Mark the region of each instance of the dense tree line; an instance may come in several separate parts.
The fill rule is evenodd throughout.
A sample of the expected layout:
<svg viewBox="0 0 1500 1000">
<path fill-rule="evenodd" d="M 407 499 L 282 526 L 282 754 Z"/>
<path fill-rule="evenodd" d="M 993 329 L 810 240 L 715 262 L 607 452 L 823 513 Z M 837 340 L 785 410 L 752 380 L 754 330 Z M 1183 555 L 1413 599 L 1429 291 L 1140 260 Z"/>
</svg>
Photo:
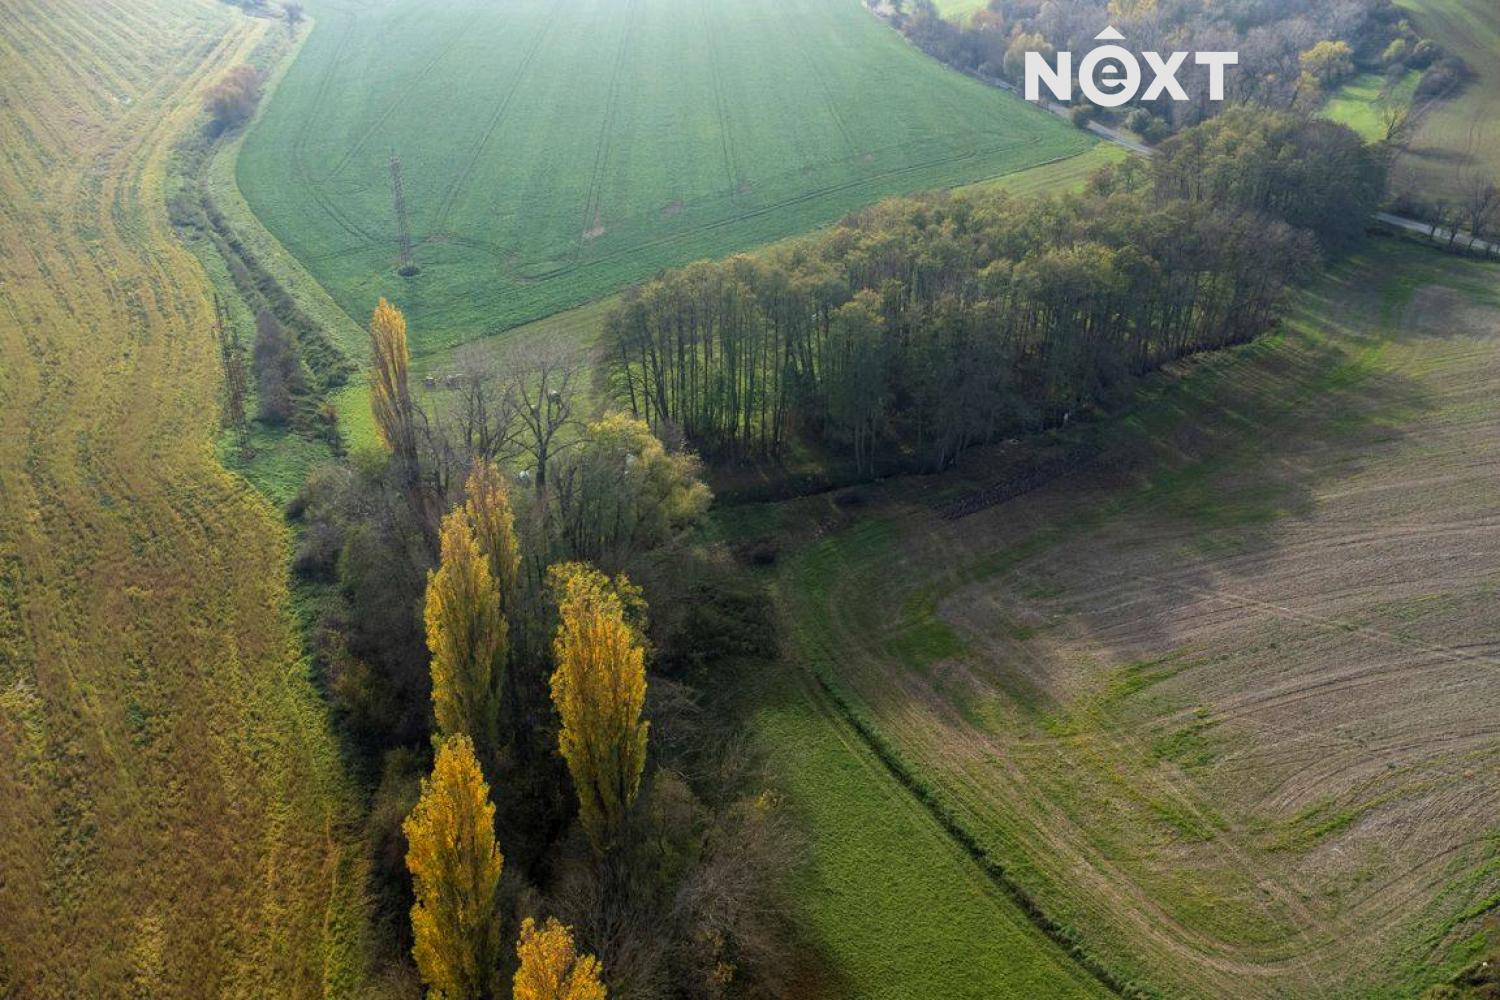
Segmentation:
<svg viewBox="0 0 1500 1000">
<path fill-rule="evenodd" d="M 606 372 L 613 397 L 663 433 L 680 433 L 715 459 L 778 455 L 796 441 L 834 446 L 866 472 L 899 460 L 941 469 L 970 445 L 1063 418 L 1124 382 L 1185 354 L 1247 341 L 1276 322 L 1289 284 L 1313 267 L 1321 247 L 1336 250 L 1362 229 L 1384 191 L 1381 160 L 1344 127 L 1285 114 L 1240 110 L 1174 139 L 1151 164 L 1133 160 L 1097 175 L 1084 195 L 1025 202 L 994 190 L 893 200 L 854 215 L 821 235 L 761 256 L 698 263 L 665 274 L 628 293 L 606 321 Z"/>
<path fill-rule="evenodd" d="M 460 384 L 439 393 L 412 382 L 402 312 L 382 300 L 372 317 L 372 415 L 382 446 L 315 473 L 290 512 L 303 529 L 295 569 L 318 612 L 312 643 L 354 757 L 373 787 L 368 822 L 395 996 L 440 995 L 456 1000 L 498 997 L 640 998 L 775 995 L 791 967 L 790 937 L 777 898 L 796 841 L 737 731 L 731 705 L 717 698 L 731 661 L 771 654 L 762 598 L 711 553 L 682 540 L 711 499 L 694 455 L 665 445 L 644 422 L 621 413 L 574 414 L 576 360 L 549 350 L 520 352 L 488 369 L 471 358 Z M 696 595 L 712 591 L 717 618 L 689 614 Z"/>
<path fill-rule="evenodd" d="M 1124 32 L 1129 47 L 1138 51 L 1236 51 L 1240 63 L 1227 74 L 1227 101 L 1220 105 L 1207 100 L 1206 69 L 1188 63 L 1178 75 L 1193 100 L 1181 104 L 1164 96 L 1149 103 L 1140 98 L 1115 113 L 1151 141 L 1242 103 L 1282 110 L 1317 108 L 1329 93 L 1355 72 L 1382 72 L 1397 78 L 1410 69 L 1427 70 L 1419 96 L 1437 96 L 1461 84 L 1468 72 L 1462 62 L 1419 34 L 1393 0 L 1101 0 L 993 0 L 964 24 L 944 18 L 931 0 L 917 0 L 910 4 L 873 4 L 920 49 L 967 73 L 1017 86 L 1023 83 L 1025 52 L 1036 51 L 1050 58 L 1058 51 L 1071 51 L 1078 58 L 1098 44 L 1093 37 L 1109 23 Z"/>
</svg>

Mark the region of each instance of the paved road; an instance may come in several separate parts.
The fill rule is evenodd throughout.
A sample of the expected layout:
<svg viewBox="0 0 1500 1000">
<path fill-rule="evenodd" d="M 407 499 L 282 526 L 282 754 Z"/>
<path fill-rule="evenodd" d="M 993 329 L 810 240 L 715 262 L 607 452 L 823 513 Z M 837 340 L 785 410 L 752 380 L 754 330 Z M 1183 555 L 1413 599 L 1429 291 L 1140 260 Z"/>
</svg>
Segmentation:
<svg viewBox="0 0 1500 1000">
<path fill-rule="evenodd" d="M 1440 227 L 1434 228 L 1431 224 L 1405 217 L 1382 212 L 1375 215 L 1376 220 L 1391 226 L 1430 237 L 1435 241 L 1453 239 L 1455 244 L 1486 253 L 1500 253 L 1500 245 L 1477 238 L 1460 230 L 1455 237 L 1451 230 Z"/>
</svg>

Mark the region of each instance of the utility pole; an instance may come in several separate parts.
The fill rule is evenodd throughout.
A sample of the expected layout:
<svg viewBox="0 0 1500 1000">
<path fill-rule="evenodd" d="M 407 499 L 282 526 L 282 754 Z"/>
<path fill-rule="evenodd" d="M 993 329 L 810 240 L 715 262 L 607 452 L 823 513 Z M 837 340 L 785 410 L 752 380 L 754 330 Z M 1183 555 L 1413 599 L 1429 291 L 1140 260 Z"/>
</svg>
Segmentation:
<svg viewBox="0 0 1500 1000">
<path fill-rule="evenodd" d="M 400 159 L 393 148 L 390 159 L 390 169 L 394 209 L 397 223 L 400 254 L 400 266 L 397 272 L 406 278 L 412 276 L 419 272 L 412 259 L 412 244 L 402 182 L 402 167 Z"/>
</svg>

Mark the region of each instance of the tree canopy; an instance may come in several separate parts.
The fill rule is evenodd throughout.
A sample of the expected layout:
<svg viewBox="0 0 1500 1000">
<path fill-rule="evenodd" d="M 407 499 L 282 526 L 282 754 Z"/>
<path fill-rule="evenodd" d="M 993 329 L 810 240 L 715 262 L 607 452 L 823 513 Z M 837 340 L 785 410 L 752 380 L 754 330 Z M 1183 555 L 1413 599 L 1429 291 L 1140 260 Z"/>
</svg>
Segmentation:
<svg viewBox="0 0 1500 1000">
<path fill-rule="evenodd" d="M 440 745 L 431 776 L 422 780 L 420 799 L 402 827 L 408 842 L 407 865 L 412 876 L 416 901 L 411 910 L 413 953 L 420 975 L 435 997 L 445 1000 L 482 1000 L 491 996 L 499 949 L 498 885 L 504 861 L 494 838 L 494 809 L 469 737 L 451 736 Z"/>
<path fill-rule="evenodd" d="M 638 593 L 623 576 L 614 581 L 585 563 L 569 563 L 552 567 L 549 579 L 558 598 L 559 625 L 554 642 L 555 671 L 551 679 L 552 697 L 561 721 L 557 744 L 572 776 L 579 803 L 579 819 L 598 854 L 610 848 L 638 791 L 645 762 L 649 723 L 641 719 L 646 690 L 643 641 L 626 619 L 627 599 L 639 600 Z"/>
<path fill-rule="evenodd" d="M 591 955 L 579 955 L 576 950 L 571 929 L 551 916 L 540 928 L 532 917 L 526 917 L 522 924 L 516 950 L 520 964 L 514 976 L 513 1000 L 605 1000 L 607 992 L 600 978 L 601 968 L 597 959 Z"/>
<path fill-rule="evenodd" d="M 501 610 L 501 596 L 472 529 L 468 514 L 460 507 L 444 518 L 441 537 L 441 560 L 437 569 L 429 572 L 424 615 L 428 645 L 431 652 L 432 699 L 439 732 L 444 736 L 465 735 L 474 741 L 482 757 L 493 764 L 497 752 L 500 688 L 508 647 L 508 624 Z"/>
</svg>

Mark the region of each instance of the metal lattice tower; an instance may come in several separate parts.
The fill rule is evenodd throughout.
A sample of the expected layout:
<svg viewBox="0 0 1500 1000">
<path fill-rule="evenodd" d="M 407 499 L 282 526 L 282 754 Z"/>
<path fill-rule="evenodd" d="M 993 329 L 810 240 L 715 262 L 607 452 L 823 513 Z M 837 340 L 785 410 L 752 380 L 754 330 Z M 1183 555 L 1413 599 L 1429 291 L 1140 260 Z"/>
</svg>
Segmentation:
<svg viewBox="0 0 1500 1000">
<path fill-rule="evenodd" d="M 390 159 L 390 169 L 394 209 L 397 223 L 400 254 L 400 273 L 404 274 L 413 273 L 412 246 L 402 182 L 402 167 L 400 158 L 393 150 Z"/>
</svg>

